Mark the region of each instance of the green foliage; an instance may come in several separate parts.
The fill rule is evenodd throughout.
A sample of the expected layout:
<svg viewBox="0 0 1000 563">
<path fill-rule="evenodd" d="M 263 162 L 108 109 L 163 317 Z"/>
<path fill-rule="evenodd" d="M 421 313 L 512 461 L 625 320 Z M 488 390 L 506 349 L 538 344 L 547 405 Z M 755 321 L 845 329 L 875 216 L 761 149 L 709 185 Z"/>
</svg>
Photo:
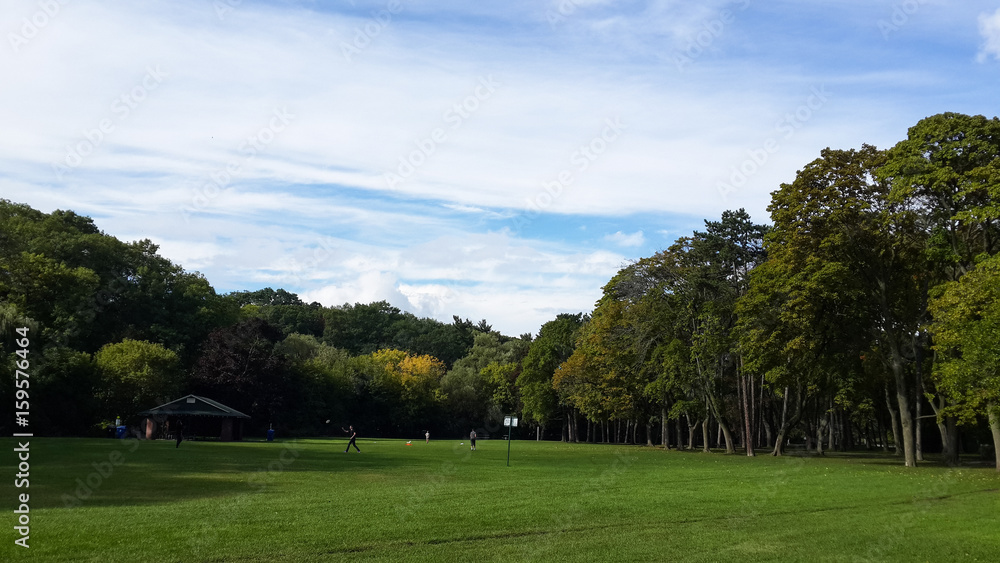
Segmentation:
<svg viewBox="0 0 1000 563">
<path fill-rule="evenodd" d="M 109 421 L 121 416 L 124 421 L 132 418 L 140 411 L 165 403 L 178 397 L 185 386 L 184 376 L 177 354 L 161 345 L 144 341 L 126 339 L 119 343 L 105 345 L 93 356 L 100 378 L 100 387 L 96 395 L 100 401 L 105 420 Z"/>
<path fill-rule="evenodd" d="M 541 327 L 538 337 L 531 342 L 526 355 L 521 362 L 522 370 L 516 381 L 522 398 L 524 415 L 542 425 L 546 424 L 554 417 L 561 402 L 553 385 L 553 378 L 558 367 L 572 356 L 577 334 L 580 328 L 588 319 L 583 313 L 576 314 L 558 314 L 555 320 L 547 322 Z"/>
<path fill-rule="evenodd" d="M 940 357 L 934 368 L 933 377 L 938 387 L 954 404 L 942 413 L 958 417 L 960 422 L 973 423 L 986 408 L 995 409 L 1000 405 L 1000 285 L 1000 254 L 982 261 L 957 281 L 946 283 L 940 296 L 929 303 L 933 321 L 929 327 Z"/>
</svg>

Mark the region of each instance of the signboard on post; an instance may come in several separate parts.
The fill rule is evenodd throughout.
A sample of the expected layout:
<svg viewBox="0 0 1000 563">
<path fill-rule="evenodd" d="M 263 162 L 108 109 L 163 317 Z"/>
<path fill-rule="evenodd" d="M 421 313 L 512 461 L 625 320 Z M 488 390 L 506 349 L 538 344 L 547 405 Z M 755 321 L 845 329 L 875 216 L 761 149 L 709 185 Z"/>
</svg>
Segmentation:
<svg viewBox="0 0 1000 563">
<path fill-rule="evenodd" d="M 509 468 L 510 448 L 510 444 L 511 438 L 512 428 L 518 426 L 518 418 L 513 416 L 504 416 L 504 426 L 508 428 L 508 448 L 507 465 Z"/>
</svg>

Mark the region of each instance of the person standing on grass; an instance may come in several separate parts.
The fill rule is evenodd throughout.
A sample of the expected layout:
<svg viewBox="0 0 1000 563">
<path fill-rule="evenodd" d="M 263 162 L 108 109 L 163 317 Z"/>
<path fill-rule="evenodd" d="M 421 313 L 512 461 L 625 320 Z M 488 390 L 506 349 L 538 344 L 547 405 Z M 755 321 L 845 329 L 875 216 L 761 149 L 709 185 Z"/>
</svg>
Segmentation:
<svg viewBox="0 0 1000 563">
<path fill-rule="evenodd" d="M 349 426 L 349 430 L 344 431 L 350 436 L 350 440 L 346 449 L 345 448 L 345 453 L 348 453 L 351 446 L 354 446 L 358 453 L 360 453 L 360 449 L 356 446 L 356 439 L 357 433 L 354 429 L 353 426 Z"/>
<path fill-rule="evenodd" d="M 476 449 L 476 433 L 474 429 L 470 432 L 470 435 L 471 451 L 475 451 Z"/>
<path fill-rule="evenodd" d="M 183 423 L 181 419 L 177 419 L 175 435 L 176 435 L 176 442 L 175 449 L 178 448 L 182 440 L 183 428 Z"/>
<path fill-rule="evenodd" d="M 425 443 L 429 444 L 429 437 L 430 435 L 429 430 L 425 430 Z"/>
</svg>

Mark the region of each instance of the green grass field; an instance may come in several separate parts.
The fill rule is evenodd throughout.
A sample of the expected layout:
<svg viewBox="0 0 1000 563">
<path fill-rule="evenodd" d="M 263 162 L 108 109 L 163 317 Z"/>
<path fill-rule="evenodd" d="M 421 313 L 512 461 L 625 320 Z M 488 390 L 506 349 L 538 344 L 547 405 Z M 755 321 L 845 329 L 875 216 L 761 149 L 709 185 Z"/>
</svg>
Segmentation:
<svg viewBox="0 0 1000 563">
<path fill-rule="evenodd" d="M 344 440 L 228 443 L 184 442 L 178 450 L 171 441 L 31 439 L 30 500 L 30 550 L 15 546 L 16 495 L 27 490 L 13 487 L 15 441 L 4 439 L 2 492 L 8 525 L 0 561 L 29 561 L 370 561 L 996 561 L 1000 552 L 1000 477 L 989 467 L 950 469 L 930 464 L 908 471 L 890 457 L 861 455 L 781 458 L 678 452 L 641 447 L 513 441 L 510 467 L 505 467 L 506 441 L 481 441 L 477 453 L 456 441 L 440 441 L 360 440 L 361 453 L 343 454 Z"/>
</svg>

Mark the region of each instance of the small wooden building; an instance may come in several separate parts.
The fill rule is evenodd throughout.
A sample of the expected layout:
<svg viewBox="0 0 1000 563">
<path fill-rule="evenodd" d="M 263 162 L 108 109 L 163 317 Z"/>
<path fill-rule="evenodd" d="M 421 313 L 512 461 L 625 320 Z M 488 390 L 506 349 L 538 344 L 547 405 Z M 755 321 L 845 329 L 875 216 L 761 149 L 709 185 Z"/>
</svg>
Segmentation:
<svg viewBox="0 0 1000 563">
<path fill-rule="evenodd" d="M 147 440 L 157 438 L 157 426 L 164 429 L 169 428 L 170 420 L 183 420 L 185 436 L 216 436 L 223 441 L 238 441 L 242 439 L 244 419 L 250 419 L 248 415 L 210 399 L 192 394 L 139 413 L 147 417 L 145 421 L 145 432 Z"/>
</svg>

